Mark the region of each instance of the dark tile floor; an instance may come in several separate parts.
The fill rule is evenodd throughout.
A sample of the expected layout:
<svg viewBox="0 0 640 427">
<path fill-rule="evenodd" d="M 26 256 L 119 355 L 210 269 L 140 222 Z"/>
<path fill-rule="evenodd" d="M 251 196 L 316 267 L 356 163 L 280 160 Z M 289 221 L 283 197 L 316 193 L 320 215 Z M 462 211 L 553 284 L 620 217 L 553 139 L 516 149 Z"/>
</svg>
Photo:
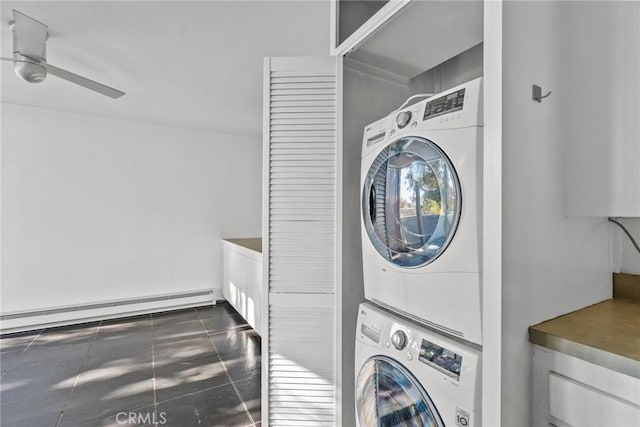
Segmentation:
<svg viewBox="0 0 640 427">
<path fill-rule="evenodd" d="M 1 336 L 0 345 L 1 357 L 0 426 L 58 427 L 155 425 L 160 426 L 259 426 L 261 417 L 260 337 L 225 301 L 212 306 L 98 322 L 77 326 L 46 329 L 25 333 Z"/>
</svg>

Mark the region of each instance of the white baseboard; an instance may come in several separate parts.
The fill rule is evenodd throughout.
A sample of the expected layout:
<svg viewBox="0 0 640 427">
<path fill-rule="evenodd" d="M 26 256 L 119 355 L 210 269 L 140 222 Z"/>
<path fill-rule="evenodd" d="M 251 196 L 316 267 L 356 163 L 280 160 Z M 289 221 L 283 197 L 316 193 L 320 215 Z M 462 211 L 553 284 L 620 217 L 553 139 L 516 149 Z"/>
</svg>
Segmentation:
<svg viewBox="0 0 640 427">
<path fill-rule="evenodd" d="M 223 294 L 223 290 L 220 288 L 214 288 L 212 291 L 213 302 L 214 301 L 221 301 L 225 300 L 225 298 Z"/>
<path fill-rule="evenodd" d="M 219 300 L 223 299 L 221 289 L 208 289 L 198 291 L 150 296 L 142 298 L 99 302 L 74 306 L 55 307 L 21 312 L 3 313 L 0 317 L 0 333 L 5 334 L 52 327 L 91 322 L 100 320 L 117 318 L 163 311 L 167 311 L 212 304 Z"/>
</svg>

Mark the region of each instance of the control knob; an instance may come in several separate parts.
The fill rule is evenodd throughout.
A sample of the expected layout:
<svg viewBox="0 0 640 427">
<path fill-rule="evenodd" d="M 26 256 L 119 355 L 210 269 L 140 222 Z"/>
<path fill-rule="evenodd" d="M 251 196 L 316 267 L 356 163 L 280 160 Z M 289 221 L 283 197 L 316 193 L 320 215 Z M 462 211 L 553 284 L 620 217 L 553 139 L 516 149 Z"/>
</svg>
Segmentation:
<svg viewBox="0 0 640 427">
<path fill-rule="evenodd" d="M 392 343 L 397 350 L 401 350 L 405 348 L 407 344 L 407 336 L 404 331 L 400 330 L 396 330 L 398 331 L 394 332 L 391 338 Z"/>
<path fill-rule="evenodd" d="M 404 111 L 399 113 L 396 117 L 396 125 L 397 123 L 398 128 L 402 129 L 403 128 L 408 124 L 411 119 L 412 115 L 410 111 Z"/>
</svg>

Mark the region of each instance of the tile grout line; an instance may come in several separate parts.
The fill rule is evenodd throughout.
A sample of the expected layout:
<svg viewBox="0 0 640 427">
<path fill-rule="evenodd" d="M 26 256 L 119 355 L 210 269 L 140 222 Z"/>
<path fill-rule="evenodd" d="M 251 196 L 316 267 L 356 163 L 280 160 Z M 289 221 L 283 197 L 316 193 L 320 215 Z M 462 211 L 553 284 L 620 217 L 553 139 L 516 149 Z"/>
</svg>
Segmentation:
<svg viewBox="0 0 640 427">
<path fill-rule="evenodd" d="M 96 328 L 96 332 L 94 333 L 93 338 L 82 360 L 82 362 L 75 377 L 74 381 L 65 401 L 61 410 L 55 427 L 59 427 L 64 415 L 64 412 L 69 402 L 71 396 L 76 386 L 81 375 L 82 368 L 84 367 L 87 358 L 92 346 L 95 341 L 101 327 L 103 323 L 102 319 Z"/>
<path fill-rule="evenodd" d="M 39 332 L 29 343 L 20 353 L 19 356 L 26 352 L 29 348 L 42 334 L 44 330 L 45 329 L 41 329 Z M 16 362 L 18 358 L 17 356 L 11 363 L 8 368 L 1 373 L 0 372 L 0 377 L 1 377 L 11 369 Z"/>
<path fill-rule="evenodd" d="M 153 313 L 150 313 L 151 333 L 151 340 L 152 372 L 152 380 L 153 398 L 153 402 L 155 415 L 154 422 L 154 426 L 158 427 L 158 415 L 157 411 L 158 409 L 156 380 L 155 363 L 155 331 L 154 324 Z"/>
<path fill-rule="evenodd" d="M 225 370 L 229 376 L 231 380 L 231 384 L 235 391 L 242 404 L 243 407 L 248 415 L 250 420 L 251 420 L 251 424 L 249 425 L 255 425 L 255 421 L 252 416 L 248 408 L 237 387 L 235 382 L 228 373 L 224 361 L 218 356 Z"/>
<path fill-rule="evenodd" d="M 233 388 L 241 403 L 251 422 L 250 426 L 251 425 L 255 425 L 255 421 L 252 416 L 244 400 L 240 394 L 237 388 L 233 379 L 230 375 L 226 365 L 218 353 L 217 348 L 211 337 L 208 332 L 201 317 L 197 312 L 198 317 L 209 340 L 213 347 L 217 357 L 226 373 L 230 381 Z"/>
<path fill-rule="evenodd" d="M 165 403 L 174 401 L 189 396 L 193 396 L 206 391 L 210 391 L 215 389 L 224 387 L 230 385 L 232 381 L 231 380 L 227 383 L 225 383 L 206 388 L 201 389 L 183 394 L 173 397 L 167 399 L 159 402 L 159 404 L 163 404 Z M 246 378 L 239 382 L 250 379 L 251 378 Z"/>
<path fill-rule="evenodd" d="M 236 386 L 236 381 L 234 380 L 230 377 L 231 379 L 231 384 L 240 400 L 251 421 L 250 427 L 251 426 L 256 424 L 256 423 L 247 407 L 245 402 Z M 222 361 L 223 365 L 224 367 L 224 361 L 223 363 Z M 225 369 L 226 371 L 226 366 Z"/>
</svg>

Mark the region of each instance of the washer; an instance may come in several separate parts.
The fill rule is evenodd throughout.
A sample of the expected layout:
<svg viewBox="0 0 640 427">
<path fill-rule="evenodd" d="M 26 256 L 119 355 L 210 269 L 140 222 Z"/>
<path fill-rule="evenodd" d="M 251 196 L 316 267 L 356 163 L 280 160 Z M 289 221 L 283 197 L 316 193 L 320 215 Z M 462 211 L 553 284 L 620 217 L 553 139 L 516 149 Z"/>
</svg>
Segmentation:
<svg viewBox="0 0 640 427">
<path fill-rule="evenodd" d="M 396 426 L 479 426 L 481 422 L 481 384 L 480 353 L 470 345 L 462 344 L 383 309 L 371 303 L 362 303 L 359 308 L 356 336 L 355 365 L 356 416 L 360 427 Z"/>
<path fill-rule="evenodd" d="M 367 299 L 449 334 L 478 344 L 482 343 L 481 326 L 482 124 L 482 78 L 478 78 L 400 110 L 366 127 L 363 138 L 361 180 L 362 195 L 361 206 L 364 286 Z"/>
</svg>

